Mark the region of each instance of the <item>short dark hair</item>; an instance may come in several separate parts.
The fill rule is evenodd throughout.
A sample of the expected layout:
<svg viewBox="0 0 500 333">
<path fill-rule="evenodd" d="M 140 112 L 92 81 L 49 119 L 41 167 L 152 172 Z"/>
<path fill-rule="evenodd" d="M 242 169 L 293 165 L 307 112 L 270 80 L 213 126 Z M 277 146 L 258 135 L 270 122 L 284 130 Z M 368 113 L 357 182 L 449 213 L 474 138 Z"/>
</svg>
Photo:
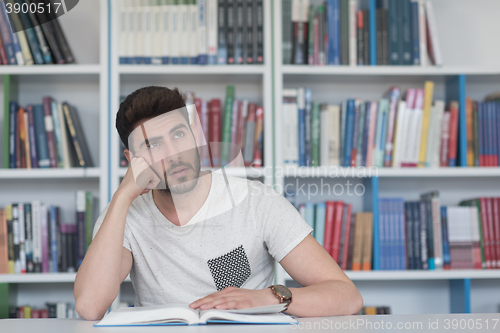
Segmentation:
<svg viewBox="0 0 500 333">
<path fill-rule="evenodd" d="M 186 95 L 180 92 L 177 88 L 171 89 L 159 86 L 148 86 L 136 90 L 127 96 L 121 103 L 116 116 L 116 128 L 119 134 L 121 140 L 127 149 L 129 149 L 128 138 L 131 132 L 135 129 L 137 122 L 155 117 L 165 113 L 185 107 Z M 189 125 L 189 118 L 186 108 L 182 113 Z"/>
</svg>

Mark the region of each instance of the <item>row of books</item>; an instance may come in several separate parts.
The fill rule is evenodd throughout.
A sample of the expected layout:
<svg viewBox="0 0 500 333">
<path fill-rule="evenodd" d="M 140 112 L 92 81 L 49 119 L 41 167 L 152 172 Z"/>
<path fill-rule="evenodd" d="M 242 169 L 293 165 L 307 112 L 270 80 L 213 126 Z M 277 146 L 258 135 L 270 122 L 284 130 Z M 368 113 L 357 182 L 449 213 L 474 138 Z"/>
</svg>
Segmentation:
<svg viewBox="0 0 500 333">
<path fill-rule="evenodd" d="M 466 107 L 465 105 L 466 119 L 467 153 L 467 166 L 471 167 L 476 166 L 499 166 L 500 154 L 500 100 L 495 100 L 493 95 L 491 99 L 487 97 L 485 102 L 474 101 L 470 98 L 466 98 Z"/>
<path fill-rule="evenodd" d="M 374 315 L 387 314 L 391 314 L 391 308 L 388 306 L 363 306 L 360 315 Z"/>
<path fill-rule="evenodd" d="M 124 0 L 120 9 L 119 28 L 120 43 L 119 50 L 119 58 L 120 64 L 150 64 L 154 65 L 171 64 L 197 64 L 201 65 L 232 64 L 263 64 L 264 57 L 263 0 Z"/>
<path fill-rule="evenodd" d="M 425 66 L 429 64 L 442 65 L 442 61 L 435 17 L 432 2 L 421 0 L 372 0 L 368 1 L 348 0 L 327 0 L 319 5 L 314 5 L 312 0 L 282 0 L 283 64 L 336 65 L 418 65 Z"/>
<path fill-rule="evenodd" d="M 439 192 L 432 192 L 422 195 L 420 201 L 405 202 L 400 198 L 381 199 L 379 203 L 380 269 L 481 269 L 500 268 L 500 229 L 499 198 L 484 197 L 462 201 L 459 206 L 440 206 Z"/>
<path fill-rule="evenodd" d="M 373 215 L 369 212 L 361 212 L 353 214 L 352 209 L 352 205 L 339 201 L 328 201 L 324 202 L 314 203 L 309 202 L 298 205 L 299 212 L 306 221 L 313 229 L 313 236 L 327 251 L 343 270 L 370 270 L 372 259 L 372 233 Z"/>
<path fill-rule="evenodd" d="M 188 110 L 193 110 L 188 106 L 195 105 L 198 119 L 201 123 L 202 132 L 211 149 L 210 154 L 206 146 L 200 146 L 200 160 L 202 167 L 217 167 L 230 165 L 236 167 L 263 167 L 263 125 L 263 115 L 264 109 L 256 103 L 250 102 L 246 99 L 240 100 L 235 99 L 235 86 L 227 86 L 224 104 L 217 98 L 206 100 L 195 96 L 193 92 L 186 93 Z M 128 166 L 128 162 L 122 152 L 125 148 L 121 143 L 120 166 L 124 167 Z M 243 160 L 236 158 L 237 154 L 241 151 Z"/>
<path fill-rule="evenodd" d="M 61 27 L 59 23 L 54 9 L 50 10 L 44 6 L 40 10 L 39 1 L 31 0 L 27 1 L 15 0 L 4 1 L 0 7 L 0 64 L 5 65 L 61 64 L 71 63 L 75 63 L 75 59 Z M 33 11 L 33 7 L 39 9 Z M 60 7 L 59 11 L 64 10 Z"/>
<path fill-rule="evenodd" d="M 93 226 L 95 219 L 95 202 L 91 192 L 76 191 L 76 209 L 75 220 L 70 222 L 61 222 L 61 213 L 59 207 L 52 205 L 45 205 L 38 201 L 26 203 L 15 203 L 6 206 L 4 210 L 0 210 L 0 274 L 7 274 L 73 272 L 77 270 L 81 263 L 92 238 Z"/>
<path fill-rule="evenodd" d="M 75 310 L 74 304 L 63 302 L 58 302 L 54 303 L 48 302 L 45 308 L 26 306 L 9 307 L 9 318 L 21 318 L 25 319 L 36 318 L 56 318 L 60 319 L 71 318 L 81 318 Z"/>
<path fill-rule="evenodd" d="M 399 87 L 391 87 L 386 96 L 378 101 L 364 101 L 358 98 L 345 100 L 341 106 L 322 104 L 312 101 L 312 94 L 310 88 L 285 89 L 283 93 L 284 159 L 285 165 L 308 166 L 333 166 L 424 167 L 457 166 L 458 136 L 458 102 L 452 100 L 446 108 L 442 100 L 433 100 L 434 83 L 427 80 L 423 89 L 407 89 L 405 101 L 401 98 L 402 93 Z"/>
<path fill-rule="evenodd" d="M 50 96 L 44 96 L 41 104 L 30 104 L 25 107 L 19 106 L 16 101 L 10 101 L 10 110 L 5 110 L 4 119 L 9 137 L 4 142 L 4 149 L 9 152 L 9 159 L 4 161 L 4 168 L 55 168 L 88 167 L 94 166 L 77 110 L 75 107 L 66 102 L 59 103 Z"/>
</svg>

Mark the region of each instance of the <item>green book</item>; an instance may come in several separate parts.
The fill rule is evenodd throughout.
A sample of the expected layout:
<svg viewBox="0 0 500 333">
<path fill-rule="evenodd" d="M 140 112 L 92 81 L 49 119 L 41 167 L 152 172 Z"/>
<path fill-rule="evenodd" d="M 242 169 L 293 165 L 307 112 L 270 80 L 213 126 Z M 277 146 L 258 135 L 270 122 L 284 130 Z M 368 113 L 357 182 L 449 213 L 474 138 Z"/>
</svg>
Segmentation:
<svg viewBox="0 0 500 333">
<path fill-rule="evenodd" d="M 226 86 L 226 97 L 224 111 L 222 132 L 221 141 L 224 142 L 230 143 L 231 139 L 232 115 L 233 111 L 234 93 L 234 86 Z M 220 167 L 227 165 L 229 163 L 230 151 L 230 144 L 223 144 L 221 151 L 221 160 Z"/>
<path fill-rule="evenodd" d="M 85 247 L 85 251 L 87 250 L 92 240 L 93 230 L 95 218 L 94 220 L 94 199 L 92 193 L 93 192 L 87 191 L 85 193 L 85 205 L 86 203 L 85 212 L 85 241 L 86 245 Z"/>
<path fill-rule="evenodd" d="M 318 102 L 312 102 L 311 117 L 311 166 L 320 166 L 320 107 Z"/>
</svg>

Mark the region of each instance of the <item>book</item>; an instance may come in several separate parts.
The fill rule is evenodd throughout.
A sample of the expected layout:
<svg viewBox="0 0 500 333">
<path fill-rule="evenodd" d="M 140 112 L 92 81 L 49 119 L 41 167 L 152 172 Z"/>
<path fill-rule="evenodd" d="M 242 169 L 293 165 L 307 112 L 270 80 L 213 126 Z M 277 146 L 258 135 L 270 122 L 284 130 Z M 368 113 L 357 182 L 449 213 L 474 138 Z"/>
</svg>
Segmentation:
<svg viewBox="0 0 500 333">
<path fill-rule="evenodd" d="M 260 324 L 290 324 L 297 323 L 295 318 L 280 312 L 284 310 L 284 304 L 279 304 L 245 309 L 229 310 L 219 310 L 215 309 L 203 310 L 194 309 L 190 308 L 188 304 L 178 303 L 170 303 L 162 305 L 145 307 L 123 307 L 111 312 L 95 325 L 95 327 L 114 326 L 150 326 L 173 325 L 201 325 L 211 323 Z"/>
</svg>

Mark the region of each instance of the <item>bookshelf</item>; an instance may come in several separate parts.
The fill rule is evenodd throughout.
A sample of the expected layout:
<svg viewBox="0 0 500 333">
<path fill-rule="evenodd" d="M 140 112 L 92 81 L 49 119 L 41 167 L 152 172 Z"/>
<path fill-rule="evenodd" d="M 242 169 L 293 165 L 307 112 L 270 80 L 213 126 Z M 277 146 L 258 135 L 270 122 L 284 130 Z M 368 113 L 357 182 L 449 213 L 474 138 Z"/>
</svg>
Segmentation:
<svg viewBox="0 0 500 333">
<path fill-rule="evenodd" d="M 355 211 L 368 210 L 375 206 L 379 197 L 402 196 L 407 200 L 414 200 L 422 192 L 435 189 L 440 190 L 443 204 L 457 204 L 458 200 L 481 195 L 500 195 L 500 168 L 465 168 L 405 169 L 380 168 L 374 173 L 362 168 L 285 168 L 282 159 L 281 97 L 283 89 L 311 86 L 314 100 L 337 104 L 357 91 L 364 100 L 376 100 L 394 83 L 403 88 L 421 86 L 426 79 L 435 81 L 435 97 L 445 99 L 450 80 L 462 80 L 466 95 L 476 99 L 482 99 L 500 85 L 500 69 L 497 60 L 500 55 L 500 47 L 492 41 L 500 27 L 496 17 L 500 4 L 493 1 L 433 0 L 437 21 L 445 67 L 387 66 L 301 66 L 281 64 L 281 0 L 264 1 L 265 65 L 187 66 L 118 65 L 118 0 L 81 2 L 68 14 L 59 19 L 79 64 L 60 66 L 0 66 L 0 86 L 4 87 L 6 80 L 11 80 L 19 92 L 18 99 L 21 104 L 39 100 L 42 95 L 49 93 L 59 100 L 66 99 L 77 106 L 83 118 L 84 127 L 97 167 L 85 169 L 19 170 L 0 169 L 0 188 L 10 188 L 9 192 L 0 191 L 0 205 L 18 201 L 41 199 L 50 203 L 59 203 L 63 211 L 74 212 L 74 189 L 90 190 L 98 197 L 101 209 L 109 202 L 127 169 L 119 167 L 119 139 L 113 122 L 119 106 L 119 98 L 142 86 L 153 85 L 177 86 L 182 92 L 193 91 L 202 98 L 224 98 L 225 85 L 235 85 L 236 98 L 247 98 L 264 106 L 264 167 L 227 169 L 229 175 L 258 179 L 278 190 L 287 184 L 317 184 L 322 181 L 331 185 L 342 184 L 348 179 L 367 188 L 362 197 L 353 198 L 344 193 L 337 199 L 352 203 Z M 395 313 L 444 313 L 457 310 L 469 310 L 473 312 L 497 312 L 495 300 L 500 299 L 500 270 L 461 270 L 457 271 L 394 271 L 346 272 L 362 292 L 366 305 L 388 304 Z M 41 306 L 47 301 L 65 301 L 73 303 L 73 285 L 75 273 L 0 275 L 0 283 L 10 283 L 18 304 Z M 115 304 L 121 300 L 133 301 L 133 289 L 127 277 Z M 282 284 L 287 278 L 286 273 L 277 264 L 276 281 Z M 357 171 L 369 175 L 361 178 L 357 176 Z M 314 197 L 318 202 L 326 197 Z"/>
<path fill-rule="evenodd" d="M 404 92 L 407 88 L 423 86 L 424 81 L 430 80 L 435 82 L 434 98 L 443 100 L 458 99 L 460 103 L 460 112 L 464 112 L 465 96 L 481 101 L 487 94 L 497 90 L 500 82 L 500 70 L 492 55 L 500 56 L 500 48 L 489 41 L 494 35 L 489 33 L 498 26 L 490 12 L 499 9 L 498 4 L 488 0 L 471 3 L 463 0 L 455 1 L 448 0 L 432 1 L 437 22 L 437 26 L 444 62 L 443 67 L 395 66 L 282 65 L 282 0 L 274 0 L 273 5 L 274 38 L 277 42 L 274 49 L 275 127 L 275 149 L 276 189 L 285 195 L 285 189 L 312 188 L 327 186 L 363 186 L 366 190 L 362 196 L 350 195 L 345 192 L 335 195 L 322 193 L 309 196 L 304 193 L 295 194 L 295 203 L 338 200 L 353 204 L 353 212 L 372 211 L 377 216 L 378 198 L 393 197 L 402 197 L 406 200 L 416 200 L 421 193 L 439 189 L 442 205 L 457 205 L 460 200 L 481 196 L 500 196 L 500 168 L 495 167 L 471 168 L 466 167 L 446 168 L 378 168 L 374 169 L 363 167 L 346 168 L 340 167 L 291 167 L 284 164 L 283 155 L 284 139 L 282 105 L 282 93 L 284 89 L 311 87 L 313 101 L 337 105 L 349 98 L 359 97 L 365 100 L 378 100 L 393 85 L 399 85 Z M 394 313 L 498 312 L 498 305 L 490 298 L 500 296 L 500 284 L 497 279 L 498 270 L 410 271 L 373 271 L 363 272 L 346 271 L 360 290 L 366 305 L 389 305 Z M 291 277 L 277 264 L 276 278 L 279 283 L 285 283 Z M 460 126 L 459 131 L 465 134 L 465 128 Z M 314 5 L 322 2 L 310 0 Z"/>
<path fill-rule="evenodd" d="M 43 95 L 50 95 L 60 102 L 66 100 L 77 108 L 95 167 L 90 168 L 8 169 L 0 169 L 0 207 L 15 202 L 29 202 L 37 199 L 48 205 L 53 204 L 61 207 L 61 222 L 74 222 L 76 218 L 75 193 L 78 190 L 90 191 L 98 201 L 98 211 L 108 202 L 108 148 L 106 144 L 108 137 L 108 36 L 108 5 L 106 1 L 91 0 L 80 3 L 67 14 L 60 17 L 59 21 L 76 59 L 76 64 L 60 65 L 0 66 L 0 99 L 4 102 L 16 99 L 21 106 L 31 103 L 41 103 Z M 46 302 L 62 301 L 74 304 L 73 284 L 75 273 L 54 273 L 44 274 L 0 275 L 0 284 L 8 284 L 10 305 L 27 305 L 43 307 Z M 3 165 L 3 144 L 0 158 Z M 0 121 L 3 125 L 3 106 Z"/>
<path fill-rule="evenodd" d="M 245 99 L 263 106 L 264 110 L 264 165 L 260 168 L 225 168 L 228 175 L 256 179 L 270 186 L 273 186 L 273 135 L 272 56 L 271 1 L 263 1 L 264 21 L 264 64 L 260 65 L 129 65 L 119 64 L 118 52 L 119 48 L 119 31 L 118 26 L 119 18 L 117 9 L 118 1 L 110 0 L 111 23 L 110 38 L 111 43 L 110 62 L 110 109 L 109 113 L 110 153 L 110 185 L 109 189 L 110 197 L 116 190 L 127 169 L 119 166 L 119 156 L 124 153 L 119 150 L 119 137 L 115 127 L 115 120 L 121 96 L 126 96 L 138 88 L 151 85 L 158 85 L 170 88 L 178 87 L 181 92 L 194 92 L 195 96 L 207 100 L 214 98 L 220 98 L 222 107 L 225 99 L 225 87 L 232 84 L 235 88 L 235 99 Z M 134 302 L 134 293 L 131 284 L 123 283 L 118 299 L 122 301 Z M 211 170 L 211 168 L 202 168 L 202 170 Z"/>
</svg>

